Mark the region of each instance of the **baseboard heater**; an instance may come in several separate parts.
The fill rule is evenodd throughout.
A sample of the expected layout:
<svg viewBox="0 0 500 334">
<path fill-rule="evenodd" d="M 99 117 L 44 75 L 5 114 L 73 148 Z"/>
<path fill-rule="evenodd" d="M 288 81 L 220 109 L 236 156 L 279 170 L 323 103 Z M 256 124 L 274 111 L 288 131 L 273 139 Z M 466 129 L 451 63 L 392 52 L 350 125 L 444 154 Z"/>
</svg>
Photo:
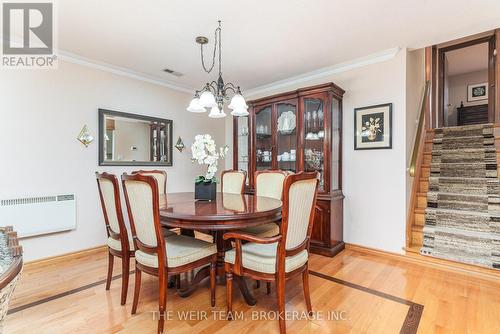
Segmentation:
<svg viewBox="0 0 500 334">
<path fill-rule="evenodd" d="M 32 237 L 46 234 L 71 230 L 76 228 L 76 201 L 74 193 L 61 195 L 7 199 L 0 200 L 0 225 L 5 226 L 12 225 L 20 238 Z"/>
</svg>

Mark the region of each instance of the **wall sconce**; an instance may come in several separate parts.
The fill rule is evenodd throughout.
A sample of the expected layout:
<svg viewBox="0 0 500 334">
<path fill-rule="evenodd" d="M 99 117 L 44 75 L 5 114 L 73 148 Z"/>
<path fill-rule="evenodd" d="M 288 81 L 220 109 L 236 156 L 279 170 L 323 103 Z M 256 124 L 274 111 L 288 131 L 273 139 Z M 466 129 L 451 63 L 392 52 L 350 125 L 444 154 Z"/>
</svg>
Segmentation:
<svg viewBox="0 0 500 334">
<path fill-rule="evenodd" d="M 182 152 L 185 147 L 185 146 L 180 136 L 179 137 L 175 145 L 175 148 L 178 149 L 179 152 Z"/>
<path fill-rule="evenodd" d="M 86 147 L 88 147 L 88 145 L 94 141 L 94 137 L 88 133 L 88 129 L 86 125 L 84 125 L 76 138 L 79 141 Z"/>
</svg>

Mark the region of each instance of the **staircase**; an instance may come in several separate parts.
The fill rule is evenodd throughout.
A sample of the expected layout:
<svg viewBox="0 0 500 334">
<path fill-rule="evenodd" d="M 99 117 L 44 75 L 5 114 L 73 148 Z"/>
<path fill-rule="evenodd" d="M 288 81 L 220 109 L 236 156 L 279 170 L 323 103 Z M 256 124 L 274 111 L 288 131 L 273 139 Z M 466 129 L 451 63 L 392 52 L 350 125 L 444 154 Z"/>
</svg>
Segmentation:
<svg viewBox="0 0 500 334">
<path fill-rule="evenodd" d="M 425 133 L 425 145 L 422 154 L 420 167 L 415 176 L 419 177 L 416 196 L 409 219 L 409 236 L 407 251 L 411 253 L 417 253 L 421 250 L 425 234 L 426 240 L 423 254 L 432 254 L 438 257 L 456 260 L 451 256 L 443 256 L 438 249 L 433 248 L 435 223 L 438 219 L 438 226 L 457 226 L 462 229 L 463 224 L 471 224 L 471 231 L 466 231 L 467 238 L 460 240 L 452 238 L 444 243 L 445 248 L 460 250 L 460 243 L 467 243 L 467 249 L 473 252 L 480 251 L 482 241 L 476 237 L 482 233 L 477 231 L 478 224 L 484 224 L 486 229 L 500 227 L 496 222 L 500 198 L 498 190 L 498 172 L 496 166 L 500 156 L 500 128 L 498 124 L 493 127 L 472 126 L 430 130 Z M 455 255 L 459 254 L 460 262 L 484 265 L 495 268 L 496 264 L 479 263 L 473 259 L 473 255 L 469 257 L 457 251 Z M 494 138 L 485 138 L 488 147 L 485 151 L 480 143 L 484 140 L 477 135 L 483 132 L 490 133 L 493 128 Z M 439 238 L 441 250 L 443 245 L 443 234 Z M 423 232 L 427 217 L 426 233 Z M 492 263 L 498 263 L 498 259 L 494 259 Z"/>
<path fill-rule="evenodd" d="M 434 130 L 427 130 L 425 136 L 425 142 L 423 152 L 422 163 L 419 170 L 415 175 L 419 177 L 419 181 L 417 185 L 416 196 L 416 201 L 413 206 L 410 218 L 410 233 L 407 251 L 415 253 L 419 253 L 421 247 L 423 243 L 423 229 L 425 222 L 425 210 L 427 207 L 427 194 L 429 190 L 430 165 L 432 160 L 432 149 L 434 134 Z"/>
</svg>

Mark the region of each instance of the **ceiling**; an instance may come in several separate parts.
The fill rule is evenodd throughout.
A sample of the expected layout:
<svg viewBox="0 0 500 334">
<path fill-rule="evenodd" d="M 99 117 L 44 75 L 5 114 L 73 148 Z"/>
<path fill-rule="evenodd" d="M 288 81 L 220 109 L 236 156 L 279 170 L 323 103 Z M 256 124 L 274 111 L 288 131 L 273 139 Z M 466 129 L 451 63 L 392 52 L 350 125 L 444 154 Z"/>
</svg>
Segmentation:
<svg viewBox="0 0 500 334">
<path fill-rule="evenodd" d="M 447 74 L 450 76 L 479 71 L 488 69 L 488 43 L 483 43 L 447 52 L 445 54 L 447 59 L 448 69 Z"/>
<path fill-rule="evenodd" d="M 257 0 L 251 1 L 219 0 L 215 1 L 165 0 L 136 1 L 126 0 L 66 0 L 57 2 L 58 46 L 60 50 L 94 61 L 117 66 L 160 81 L 189 89 L 200 88 L 205 81 L 217 79 L 215 72 L 208 75 L 201 68 L 199 46 L 193 41 L 197 35 L 209 36 L 211 44 L 218 19 L 223 20 L 222 41 L 224 80 L 232 81 L 247 90 L 305 73 L 397 47 L 417 48 L 489 30 L 500 25 L 500 0 L 472 1 L 468 0 L 416 1 L 386 0 L 371 1 L 361 0 L 346 1 L 334 0 Z M 184 74 L 180 78 L 161 72 L 165 67 Z M 209 44 L 207 59 L 213 47 Z"/>
</svg>

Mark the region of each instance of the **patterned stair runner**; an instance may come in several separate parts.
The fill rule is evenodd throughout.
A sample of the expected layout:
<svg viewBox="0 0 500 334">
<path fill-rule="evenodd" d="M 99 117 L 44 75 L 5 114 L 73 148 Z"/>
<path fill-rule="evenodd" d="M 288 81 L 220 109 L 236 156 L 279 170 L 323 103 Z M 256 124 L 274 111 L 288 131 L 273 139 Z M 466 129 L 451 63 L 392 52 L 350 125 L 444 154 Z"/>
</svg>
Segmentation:
<svg viewBox="0 0 500 334">
<path fill-rule="evenodd" d="M 497 168 L 494 129 L 492 124 L 436 129 L 433 143 L 431 169 L 427 199 L 428 205 L 425 211 L 425 225 L 423 229 L 423 245 L 420 252 L 425 255 L 493 268 L 500 269 L 500 207 L 499 182 Z"/>
</svg>

